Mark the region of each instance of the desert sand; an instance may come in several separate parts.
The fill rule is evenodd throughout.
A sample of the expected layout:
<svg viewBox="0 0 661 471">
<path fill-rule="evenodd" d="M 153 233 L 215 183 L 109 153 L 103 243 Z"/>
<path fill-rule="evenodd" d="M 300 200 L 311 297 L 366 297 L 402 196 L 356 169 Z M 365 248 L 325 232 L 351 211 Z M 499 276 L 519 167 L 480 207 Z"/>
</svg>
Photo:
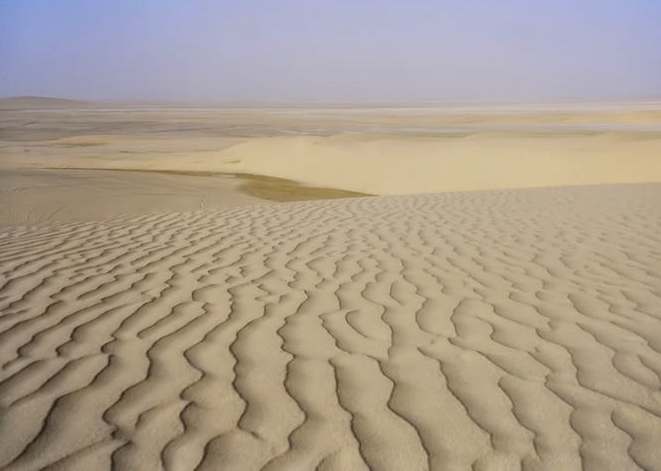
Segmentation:
<svg viewBox="0 0 661 471">
<path fill-rule="evenodd" d="M 616 183 L 661 182 L 661 103 L 543 106 L 372 108 L 341 107 L 329 108 L 203 108 L 148 106 L 73 105 L 57 109 L 28 100 L 31 107 L 0 111 L 0 168 L 51 168 L 155 170 L 262 175 L 287 179 L 310 185 L 378 195 Z"/>
<path fill-rule="evenodd" d="M 30 99 L 28 108 L 10 104 L 0 118 L 0 469 L 8 470 L 472 470 L 588 471 L 661 470 L 661 187 L 659 171 L 660 115 L 653 107 L 611 110 L 460 112 L 308 110 L 233 111 L 177 109 L 106 110 L 88 105 L 37 109 Z M 359 191 L 378 196 L 345 198 Z"/>
</svg>

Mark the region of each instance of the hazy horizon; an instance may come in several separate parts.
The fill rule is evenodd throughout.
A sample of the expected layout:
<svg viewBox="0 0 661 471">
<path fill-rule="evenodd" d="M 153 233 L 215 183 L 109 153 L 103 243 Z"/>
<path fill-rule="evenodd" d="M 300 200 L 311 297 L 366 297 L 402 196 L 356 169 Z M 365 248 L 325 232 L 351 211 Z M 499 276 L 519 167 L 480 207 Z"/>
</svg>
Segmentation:
<svg viewBox="0 0 661 471">
<path fill-rule="evenodd" d="M 299 0 L 228 2 L 163 0 L 99 2 L 88 0 L 28 0 L 17 2 L 0 0 L 0 96 L 45 96 L 87 100 L 189 103 L 475 103 L 479 102 L 528 103 L 556 101 L 622 101 L 661 97 L 661 3 L 650 0 L 558 2 L 488 1 L 320 1 L 313 4 Z"/>
</svg>

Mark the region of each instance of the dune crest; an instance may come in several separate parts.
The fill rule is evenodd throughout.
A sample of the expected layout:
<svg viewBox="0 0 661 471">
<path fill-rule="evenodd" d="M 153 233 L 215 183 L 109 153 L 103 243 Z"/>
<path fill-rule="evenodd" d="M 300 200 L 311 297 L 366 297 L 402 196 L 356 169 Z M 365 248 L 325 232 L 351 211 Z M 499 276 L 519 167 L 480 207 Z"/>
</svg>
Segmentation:
<svg viewBox="0 0 661 471">
<path fill-rule="evenodd" d="M 608 470 L 661 469 L 661 395 L 661 184 L 418 195 L 281 204 L 160 214 L 102 222 L 3 228 L 0 233 L 0 468 L 10 471 L 34 469 L 71 470 L 109 469 L 244 470 Z"/>
<path fill-rule="evenodd" d="M 225 148 L 204 164 L 218 171 L 245 172 L 291 179 L 309 184 L 382 195 L 485 190 L 577 185 L 661 182 L 661 132 L 606 132 L 582 135 L 580 129 L 568 134 L 519 130 L 513 134 L 483 131 L 472 135 L 447 137 L 369 135 L 295 136 L 256 138 Z"/>
<path fill-rule="evenodd" d="M 0 170 L 89 169 L 159 171 L 205 174 L 225 174 L 284 178 L 304 185 L 362 193 L 383 195 L 580 185 L 661 182 L 661 104 L 655 101 L 628 105 L 560 107 L 480 107 L 473 109 L 445 107 L 415 108 L 196 108 L 157 106 L 98 106 L 68 110 L 20 110 L 0 112 Z"/>
</svg>

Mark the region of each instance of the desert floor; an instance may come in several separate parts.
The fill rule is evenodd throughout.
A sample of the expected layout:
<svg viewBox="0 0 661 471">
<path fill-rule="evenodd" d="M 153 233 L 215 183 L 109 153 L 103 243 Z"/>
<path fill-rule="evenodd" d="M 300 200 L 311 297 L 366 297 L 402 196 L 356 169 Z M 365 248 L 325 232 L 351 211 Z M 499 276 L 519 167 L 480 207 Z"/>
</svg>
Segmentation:
<svg viewBox="0 0 661 471">
<path fill-rule="evenodd" d="M 368 470 L 661 470 L 661 183 L 661 107 L 651 104 L 588 107 L 480 109 L 203 109 L 0 101 L 0 468 L 8 470 Z"/>
</svg>

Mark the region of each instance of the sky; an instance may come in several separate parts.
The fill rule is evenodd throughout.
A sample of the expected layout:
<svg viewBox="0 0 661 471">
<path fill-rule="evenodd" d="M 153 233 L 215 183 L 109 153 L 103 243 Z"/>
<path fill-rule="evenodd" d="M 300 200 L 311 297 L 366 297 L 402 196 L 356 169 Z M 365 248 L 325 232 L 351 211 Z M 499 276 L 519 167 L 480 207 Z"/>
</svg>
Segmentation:
<svg viewBox="0 0 661 471">
<path fill-rule="evenodd" d="M 95 100 L 217 102 L 531 102 L 562 100 L 616 100 L 661 97 L 661 0 L 198 0 L 0 0 L 0 96 L 37 95 Z"/>
</svg>

